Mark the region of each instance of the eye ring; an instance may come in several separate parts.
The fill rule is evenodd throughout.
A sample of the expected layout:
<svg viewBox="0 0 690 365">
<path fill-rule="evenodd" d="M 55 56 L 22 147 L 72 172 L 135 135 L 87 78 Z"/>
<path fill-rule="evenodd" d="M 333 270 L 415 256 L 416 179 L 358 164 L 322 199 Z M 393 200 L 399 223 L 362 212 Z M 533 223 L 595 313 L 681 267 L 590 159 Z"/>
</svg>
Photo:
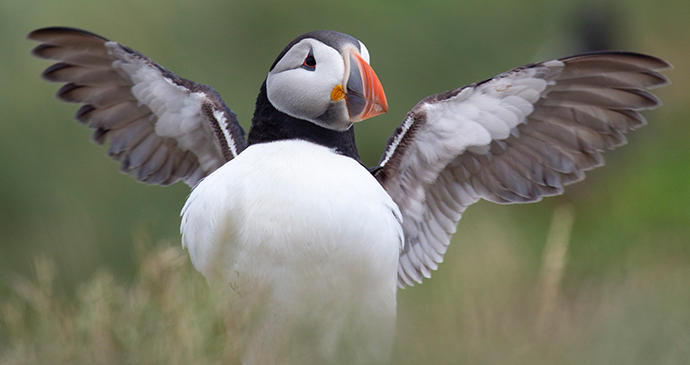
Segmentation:
<svg viewBox="0 0 690 365">
<path fill-rule="evenodd" d="M 303 62 L 304 63 L 300 66 L 303 68 L 310 71 L 315 71 L 316 65 L 316 61 L 313 55 L 312 51 L 311 50 Z"/>
</svg>

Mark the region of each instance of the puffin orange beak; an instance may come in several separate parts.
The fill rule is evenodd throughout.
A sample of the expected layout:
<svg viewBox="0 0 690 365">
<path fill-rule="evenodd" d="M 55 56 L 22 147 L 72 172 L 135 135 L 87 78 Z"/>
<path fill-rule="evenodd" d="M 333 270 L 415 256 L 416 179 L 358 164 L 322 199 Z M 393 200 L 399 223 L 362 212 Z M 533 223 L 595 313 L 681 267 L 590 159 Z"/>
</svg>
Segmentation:
<svg viewBox="0 0 690 365">
<path fill-rule="evenodd" d="M 388 109 L 386 97 L 382 86 L 377 76 L 369 64 L 354 50 L 349 53 L 349 64 L 350 68 L 349 76 L 346 83 L 347 87 L 345 92 L 345 96 L 350 119 L 354 123 L 376 116 L 380 114 L 387 113 Z"/>
</svg>

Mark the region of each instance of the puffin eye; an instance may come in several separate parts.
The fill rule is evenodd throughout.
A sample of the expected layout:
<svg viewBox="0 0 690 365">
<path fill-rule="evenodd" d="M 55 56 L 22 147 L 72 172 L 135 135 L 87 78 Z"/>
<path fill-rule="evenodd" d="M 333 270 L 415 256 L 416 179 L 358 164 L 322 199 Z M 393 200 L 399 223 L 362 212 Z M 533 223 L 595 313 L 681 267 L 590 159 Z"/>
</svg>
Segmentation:
<svg viewBox="0 0 690 365">
<path fill-rule="evenodd" d="M 300 66 L 303 68 L 310 71 L 315 71 L 316 65 L 316 61 L 311 51 L 310 51 L 308 55 L 303 62 L 304 63 Z"/>
</svg>

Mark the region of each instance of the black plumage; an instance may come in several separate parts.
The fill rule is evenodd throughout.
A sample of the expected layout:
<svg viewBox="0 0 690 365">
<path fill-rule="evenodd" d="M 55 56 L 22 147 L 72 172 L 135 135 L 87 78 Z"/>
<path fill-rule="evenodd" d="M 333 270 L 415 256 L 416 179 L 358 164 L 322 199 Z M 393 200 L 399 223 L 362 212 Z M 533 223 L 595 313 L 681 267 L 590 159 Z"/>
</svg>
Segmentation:
<svg viewBox="0 0 690 365">
<path fill-rule="evenodd" d="M 271 142 L 281 140 L 299 139 L 309 141 L 327 147 L 335 149 L 338 153 L 352 158 L 358 161 L 361 160 L 356 147 L 354 129 L 350 128 L 344 131 L 337 131 L 328 129 L 307 121 L 295 118 L 279 111 L 272 105 L 268 99 L 266 91 L 266 83 L 264 82 L 261 87 L 256 103 L 255 112 L 252 121 L 252 126 L 248 135 L 248 145 Z"/>
</svg>

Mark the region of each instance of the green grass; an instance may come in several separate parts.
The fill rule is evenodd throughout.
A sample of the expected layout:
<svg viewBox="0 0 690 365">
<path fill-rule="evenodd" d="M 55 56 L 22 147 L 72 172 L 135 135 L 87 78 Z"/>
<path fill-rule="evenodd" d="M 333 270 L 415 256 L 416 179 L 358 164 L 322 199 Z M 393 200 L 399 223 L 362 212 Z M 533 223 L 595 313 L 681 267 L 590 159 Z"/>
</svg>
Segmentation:
<svg viewBox="0 0 690 365">
<path fill-rule="evenodd" d="M 535 272 L 513 242 L 499 233 L 487 234 L 479 232 L 500 232 L 482 223 L 473 233 L 480 236 L 466 241 L 462 257 L 445 265 L 452 266 L 452 276 L 427 282 L 424 295 L 410 295 L 416 288 L 400 291 L 400 306 L 394 363 L 399 364 L 619 364 L 687 364 L 690 356 L 690 268 L 667 260 L 650 262 L 629 272 L 624 276 L 606 275 L 598 281 L 564 288 L 562 276 L 568 263 L 568 242 L 574 215 L 572 207 L 560 207 L 555 212 L 539 270 Z M 70 297 L 54 290 L 53 283 L 58 274 L 53 260 L 41 256 L 35 260 L 33 277 L 28 278 L 15 274 L 4 278 L 13 293 L 0 303 L 0 364 L 208 364 L 235 363 L 241 334 L 227 334 L 223 325 L 223 315 L 235 316 L 239 313 L 226 310 L 220 297 L 210 290 L 204 278 L 192 268 L 187 254 L 177 245 L 161 242 L 152 247 L 147 234 L 138 233 L 135 237 L 139 267 L 132 283 L 120 283 L 109 271 L 99 270 Z"/>
<path fill-rule="evenodd" d="M 73 299 L 54 291 L 53 285 L 57 272 L 53 261 L 44 257 L 36 258 L 34 265 L 34 277 L 30 279 L 17 275 L 5 279 L 14 293 L 0 305 L 0 364 L 189 364 L 196 363 L 211 364 L 232 362 L 233 350 L 217 309 L 218 301 L 209 289 L 205 279 L 190 266 L 188 255 L 180 247 L 161 242 L 147 252 L 143 248 L 136 279 L 130 284 L 122 284 L 107 270 L 98 270 L 90 280 L 79 287 Z M 145 239 L 139 238 L 140 247 L 146 244 Z"/>
<path fill-rule="evenodd" d="M 690 359 L 690 270 L 682 258 L 656 256 L 643 264 L 636 264 L 623 274 L 617 271 L 599 273 L 590 280 L 580 281 L 567 280 L 569 257 L 568 250 L 572 209 L 559 207 L 554 213 L 547 244 L 537 266 L 531 263 L 532 257 L 525 254 L 524 242 L 517 242 L 513 237 L 516 227 L 497 227 L 495 223 L 481 222 L 469 231 L 459 253 L 443 265 L 450 267 L 449 271 L 419 287 L 417 293 L 408 293 L 408 289 L 399 292 L 398 334 L 394 364 L 687 364 Z M 634 261 L 641 252 L 630 252 L 622 261 Z"/>
</svg>

